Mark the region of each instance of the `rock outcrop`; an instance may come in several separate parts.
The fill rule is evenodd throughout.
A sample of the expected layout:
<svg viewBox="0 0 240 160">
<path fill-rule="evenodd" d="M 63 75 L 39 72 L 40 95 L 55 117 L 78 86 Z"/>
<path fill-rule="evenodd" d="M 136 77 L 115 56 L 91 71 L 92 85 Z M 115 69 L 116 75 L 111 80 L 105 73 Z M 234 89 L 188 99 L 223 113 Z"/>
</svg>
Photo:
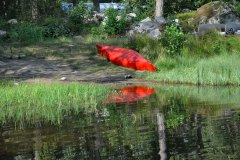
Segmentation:
<svg viewBox="0 0 240 160">
<path fill-rule="evenodd" d="M 189 19 L 189 24 L 197 24 L 195 25 L 202 24 L 218 24 L 235 23 L 240 23 L 240 17 L 237 16 L 237 14 L 235 14 L 231 6 L 230 6 L 226 3 L 225 3 L 218 1 L 214 1 L 209 3 L 208 3 L 199 8 L 193 18 Z"/>
<path fill-rule="evenodd" d="M 164 17 L 158 17 L 153 20 L 148 17 L 147 18 L 132 26 L 132 28 L 128 33 L 129 36 L 134 36 L 136 34 L 145 34 L 152 38 L 159 38 L 161 34 L 162 29 L 163 30 L 166 23 L 166 19 L 165 21 Z"/>
</svg>

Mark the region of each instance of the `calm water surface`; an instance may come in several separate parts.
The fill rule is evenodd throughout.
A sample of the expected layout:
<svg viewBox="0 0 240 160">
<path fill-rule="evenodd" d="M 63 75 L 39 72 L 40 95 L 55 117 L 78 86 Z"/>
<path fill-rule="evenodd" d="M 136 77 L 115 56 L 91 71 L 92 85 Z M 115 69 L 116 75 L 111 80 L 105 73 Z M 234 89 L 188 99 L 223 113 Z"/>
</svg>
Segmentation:
<svg viewBox="0 0 240 160">
<path fill-rule="evenodd" d="M 98 109 L 92 113 L 83 112 L 79 113 L 70 112 L 70 114 L 65 116 L 63 121 L 57 125 L 44 120 L 40 120 L 29 122 L 19 123 L 12 120 L 8 120 L 11 122 L 0 126 L 0 159 L 6 160 L 11 159 L 19 160 L 26 159 L 64 159 L 68 160 L 73 159 L 119 159 L 123 160 L 132 159 L 221 159 L 240 159 L 240 88 L 203 88 L 183 86 L 158 86 L 156 87 L 140 88 L 132 87 L 129 92 L 128 86 L 120 90 L 121 94 L 115 95 L 109 95 L 108 99 L 98 106 Z"/>
</svg>

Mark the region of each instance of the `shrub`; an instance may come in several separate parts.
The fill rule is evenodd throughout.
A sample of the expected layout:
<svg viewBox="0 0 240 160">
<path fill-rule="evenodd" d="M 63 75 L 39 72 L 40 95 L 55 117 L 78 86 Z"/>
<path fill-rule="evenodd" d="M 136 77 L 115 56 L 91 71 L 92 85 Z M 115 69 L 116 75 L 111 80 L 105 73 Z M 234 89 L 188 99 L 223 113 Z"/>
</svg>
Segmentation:
<svg viewBox="0 0 240 160">
<path fill-rule="evenodd" d="M 49 17 L 45 19 L 43 23 L 43 32 L 45 37 L 49 37 L 54 38 L 62 36 L 66 36 L 70 34 L 70 30 L 67 26 L 63 19 L 51 17 Z"/>
<path fill-rule="evenodd" d="M 101 24 L 105 31 L 108 35 L 113 35 L 120 34 L 124 33 L 126 28 L 128 27 L 128 23 L 126 19 L 126 14 L 122 12 L 123 13 L 118 14 L 118 13 L 119 12 L 112 8 L 108 8 L 110 9 L 105 10 L 105 13 L 106 17 Z"/>
<path fill-rule="evenodd" d="M 139 1 L 129 1 L 129 0 L 127 1 L 125 0 L 126 6 L 127 13 L 128 12 L 132 12 L 136 13 L 137 16 L 136 19 L 138 21 L 145 19 L 147 17 L 154 18 L 155 8 L 155 1 L 151 0 Z M 134 8 L 132 7 L 133 5 L 134 7 Z"/>
<path fill-rule="evenodd" d="M 39 42 L 43 40 L 43 32 L 42 28 L 34 24 L 28 23 L 21 23 L 23 24 L 18 24 L 18 25 L 13 27 L 10 32 L 9 34 L 11 42 L 12 41 L 16 41 L 20 42 L 33 43 Z"/>
<path fill-rule="evenodd" d="M 162 39 L 161 37 L 161 42 L 163 46 L 164 48 L 165 46 L 168 55 L 174 57 L 182 54 L 183 47 L 184 41 L 185 43 L 185 38 L 184 34 L 180 28 L 178 26 L 174 25 L 170 25 L 169 27 L 168 25 L 164 31 Z"/>
<path fill-rule="evenodd" d="M 84 6 L 83 2 L 81 2 L 77 4 L 70 12 L 70 13 L 69 17 L 71 22 L 75 24 L 83 24 L 85 18 L 89 16 L 89 12 L 87 7 Z"/>
<path fill-rule="evenodd" d="M 234 10 L 239 16 L 240 14 L 240 2 L 237 2 L 234 8 Z"/>
</svg>

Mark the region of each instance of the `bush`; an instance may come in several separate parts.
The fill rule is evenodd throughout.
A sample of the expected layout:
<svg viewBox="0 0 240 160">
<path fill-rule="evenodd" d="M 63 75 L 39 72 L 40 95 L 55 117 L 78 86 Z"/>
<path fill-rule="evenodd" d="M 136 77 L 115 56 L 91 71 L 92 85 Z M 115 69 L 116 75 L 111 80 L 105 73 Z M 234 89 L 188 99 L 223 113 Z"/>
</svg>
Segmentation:
<svg viewBox="0 0 240 160">
<path fill-rule="evenodd" d="M 11 42 L 12 41 L 16 41 L 20 42 L 33 43 L 39 42 L 43 40 L 43 32 L 42 28 L 34 24 L 28 23 L 21 23 L 23 24 L 18 24 L 18 25 L 13 27 L 10 32 L 9 34 Z"/>
<path fill-rule="evenodd" d="M 240 14 L 240 2 L 237 2 L 234 8 L 234 10 L 239 16 Z"/>
<path fill-rule="evenodd" d="M 63 19 L 51 17 L 49 17 L 45 19 L 43 23 L 43 32 L 45 37 L 47 37 L 54 38 L 62 36 L 66 36 L 70 34 L 70 30 L 67 26 L 67 25 L 64 21 Z"/>
<path fill-rule="evenodd" d="M 108 8 L 110 9 L 105 10 L 105 13 L 106 17 L 101 24 L 104 29 L 105 33 L 107 33 L 109 35 L 113 35 L 120 34 L 124 33 L 127 27 L 128 27 L 128 23 L 126 19 L 126 14 L 122 12 L 122 13 L 118 15 L 118 11 L 112 8 Z"/>
<path fill-rule="evenodd" d="M 81 2 L 77 4 L 70 12 L 70 13 L 69 17 L 71 22 L 75 24 L 82 24 L 84 23 L 84 19 L 88 17 L 89 15 L 89 13 L 88 8 L 84 6 L 83 2 Z"/>
<path fill-rule="evenodd" d="M 185 43 L 185 38 L 184 34 L 180 28 L 178 26 L 174 25 L 170 25 L 169 27 L 168 25 L 164 31 L 163 36 L 161 39 L 161 41 L 164 48 L 165 46 L 168 55 L 174 57 L 174 56 L 178 56 L 182 54 L 183 47 L 184 41 Z"/>
<path fill-rule="evenodd" d="M 151 0 L 145 0 L 143 1 L 125 1 L 126 3 L 126 8 L 127 12 L 131 12 L 136 13 L 137 17 L 136 18 L 137 21 L 140 21 L 146 18 L 147 17 L 154 18 L 155 10 L 155 1 Z M 133 6 L 135 7 L 132 7 Z"/>
</svg>

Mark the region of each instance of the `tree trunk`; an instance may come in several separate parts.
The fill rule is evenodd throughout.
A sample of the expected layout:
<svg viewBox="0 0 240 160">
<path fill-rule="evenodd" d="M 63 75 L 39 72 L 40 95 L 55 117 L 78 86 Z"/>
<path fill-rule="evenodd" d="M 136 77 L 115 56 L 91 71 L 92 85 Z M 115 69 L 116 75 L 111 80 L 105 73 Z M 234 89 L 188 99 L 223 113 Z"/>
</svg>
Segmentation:
<svg viewBox="0 0 240 160">
<path fill-rule="evenodd" d="M 0 4 L 1 7 L 0 8 L 2 13 L 1 13 L 4 18 L 8 17 L 7 16 L 6 2 L 7 1 L 3 0 Z"/>
<path fill-rule="evenodd" d="M 155 17 L 158 17 L 163 16 L 163 10 L 164 4 L 164 0 L 156 0 L 156 6 L 155 13 Z"/>
<path fill-rule="evenodd" d="M 38 11 L 37 0 L 32 0 L 31 8 L 32 18 L 33 21 L 36 21 L 38 17 Z"/>
<path fill-rule="evenodd" d="M 93 0 L 93 3 L 94 11 L 100 12 L 100 7 L 99 0 Z"/>
<path fill-rule="evenodd" d="M 77 0 L 72 0 L 73 6 L 76 6 L 77 4 Z"/>
</svg>

